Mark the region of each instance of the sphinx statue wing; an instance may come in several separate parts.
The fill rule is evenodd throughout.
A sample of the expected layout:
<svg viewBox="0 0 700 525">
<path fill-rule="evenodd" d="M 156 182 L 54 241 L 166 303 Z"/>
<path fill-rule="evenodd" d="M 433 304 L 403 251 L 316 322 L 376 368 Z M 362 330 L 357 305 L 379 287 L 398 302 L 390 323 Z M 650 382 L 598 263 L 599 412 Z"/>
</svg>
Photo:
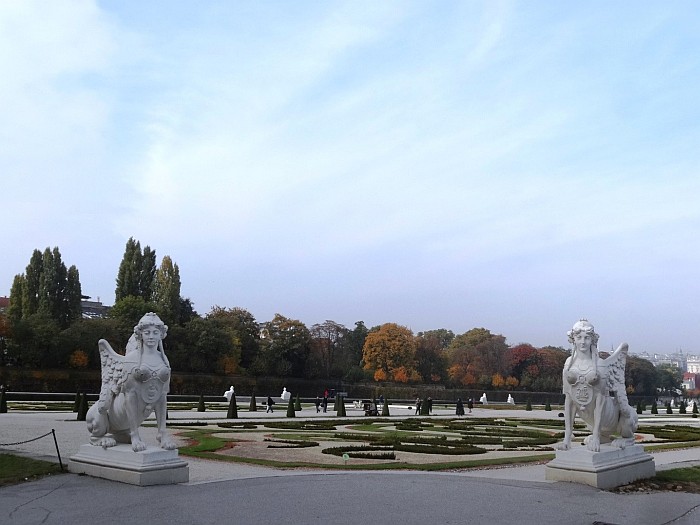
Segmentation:
<svg viewBox="0 0 700 525">
<path fill-rule="evenodd" d="M 122 386 L 131 370 L 130 362 L 123 356 L 115 352 L 106 340 L 102 339 L 98 343 L 100 355 L 102 374 L 102 383 L 99 402 L 102 407 L 106 408 L 114 396 L 120 392 Z"/>
<path fill-rule="evenodd" d="M 617 398 L 626 400 L 625 374 L 625 370 L 628 347 L 626 343 L 622 343 L 604 362 L 607 369 L 606 379 L 607 383 L 606 389 L 610 392 L 614 392 Z"/>
</svg>

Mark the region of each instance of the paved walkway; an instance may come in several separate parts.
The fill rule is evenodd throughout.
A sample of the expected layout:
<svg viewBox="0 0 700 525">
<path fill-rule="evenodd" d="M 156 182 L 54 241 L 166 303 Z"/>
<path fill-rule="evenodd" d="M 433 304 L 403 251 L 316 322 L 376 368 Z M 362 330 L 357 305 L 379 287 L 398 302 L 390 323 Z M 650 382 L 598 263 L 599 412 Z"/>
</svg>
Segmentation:
<svg viewBox="0 0 700 525">
<path fill-rule="evenodd" d="M 700 495 L 679 493 L 615 494 L 578 484 L 544 481 L 544 465 L 536 465 L 443 473 L 405 472 L 347 472 L 310 470 L 289 470 L 186 458 L 190 466 L 190 481 L 186 484 L 156 487 L 138 487 L 71 474 L 50 477 L 34 482 L 0 489 L 0 523 L 8 525 L 83 523 L 89 524 L 116 523 L 132 519 L 153 524 L 212 524 L 216 523 L 271 524 L 279 522 L 297 524 L 354 524 L 368 521 L 391 525 L 471 523 L 591 524 L 595 523 L 649 525 L 666 524 L 687 525 L 700 523 Z M 54 430 L 64 463 L 87 439 L 87 429 L 72 413 L 31 412 L 0 414 L 0 444 L 23 441 Z M 657 470 L 700 463 L 700 448 L 654 453 Z M 57 460 L 52 435 L 32 442 L 0 448 L 44 459 Z M 169 415 L 176 420 L 222 418 L 225 413 L 211 411 L 203 413 L 174 412 Z M 551 411 L 513 411 L 513 416 L 552 418 Z M 512 415 L 502 410 L 477 409 L 474 415 L 487 417 Z M 278 418 L 281 414 L 239 412 L 239 418 Z M 150 442 L 154 439 L 155 429 L 143 428 L 144 438 Z M 317 418 L 313 408 L 308 415 Z"/>
</svg>

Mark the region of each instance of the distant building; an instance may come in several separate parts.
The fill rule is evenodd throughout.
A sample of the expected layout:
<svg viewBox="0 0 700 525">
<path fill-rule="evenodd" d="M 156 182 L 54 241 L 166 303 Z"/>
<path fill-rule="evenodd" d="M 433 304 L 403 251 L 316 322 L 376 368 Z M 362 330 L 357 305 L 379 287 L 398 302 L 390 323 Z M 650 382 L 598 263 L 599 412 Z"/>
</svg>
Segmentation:
<svg viewBox="0 0 700 525">
<path fill-rule="evenodd" d="M 658 366 L 662 364 L 665 364 L 677 367 L 680 371 L 684 372 L 689 371 L 688 366 L 690 362 L 697 363 L 700 365 L 700 357 L 686 354 L 681 351 L 676 353 L 660 354 L 650 354 L 645 352 L 634 354 L 643 359 L 650 361 L 654 366 Z"/>
<path fill-rule="evenodd" d="M 0 296 L 0 314 L 4 314 L 9 306 L 9 298 L 4 296 Z"/>
<path fill-rule="evenodd" d="M 700 374 L 686 372 L 683 376 L 682 386 L 688 391 L 694 390 L 700 388 Z"/>
<path fill-rule="evenodd" d="M 107 317 L 112 307 L 108 306 L 104 306 L 100 301 L 98 296 L 98 301 L 81 300 L 82 317 L 85 319 L 94 319 L 103 318 Z"/>
<path fill-rule="evenodd" d="M 688 355 L 687 360 L 687 372 L 695 374 L 700 374 L 700 355 Z"/>
</svg>

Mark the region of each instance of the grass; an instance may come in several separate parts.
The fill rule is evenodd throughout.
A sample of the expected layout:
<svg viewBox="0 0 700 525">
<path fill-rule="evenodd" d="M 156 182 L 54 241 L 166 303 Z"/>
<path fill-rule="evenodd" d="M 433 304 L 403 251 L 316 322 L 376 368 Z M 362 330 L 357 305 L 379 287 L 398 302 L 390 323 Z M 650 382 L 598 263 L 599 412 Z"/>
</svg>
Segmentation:
<svg viewBox="0 0 700 525">
<path fill-rule="evenodd" d="M 36 480 L 46 476 L 59 474 L 63 473 L 60 469 L 59 465 L 55 463 L 18 456 L 11 454 L 2 453 L 0 456 L 0 486 L 12 485 L 28 481 Z"/>
</svg>

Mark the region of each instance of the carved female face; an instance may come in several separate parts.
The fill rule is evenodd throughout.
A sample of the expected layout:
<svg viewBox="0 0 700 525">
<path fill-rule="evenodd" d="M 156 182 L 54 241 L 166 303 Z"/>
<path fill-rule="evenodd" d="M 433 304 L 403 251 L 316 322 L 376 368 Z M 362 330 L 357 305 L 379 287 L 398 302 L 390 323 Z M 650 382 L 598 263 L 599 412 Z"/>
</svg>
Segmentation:
<svg viewBox="0 0 700 525">
<path fill-rule="evenodd" d="M 143 343 L 147 348 L 152 349 L 156 349 L 160 340 L 161 340 L 162 334 L 161 330 L 157 326 L 151 325 L 142 328 L 141 335 Z"/>
<path fill-rule="evenodd" d="M 592 334 L 586 331 L 579 331 L 573 334 L 574 346 L 576 350 L 581 352 L 590 353 L 593 342 Z"/>
</svg>

